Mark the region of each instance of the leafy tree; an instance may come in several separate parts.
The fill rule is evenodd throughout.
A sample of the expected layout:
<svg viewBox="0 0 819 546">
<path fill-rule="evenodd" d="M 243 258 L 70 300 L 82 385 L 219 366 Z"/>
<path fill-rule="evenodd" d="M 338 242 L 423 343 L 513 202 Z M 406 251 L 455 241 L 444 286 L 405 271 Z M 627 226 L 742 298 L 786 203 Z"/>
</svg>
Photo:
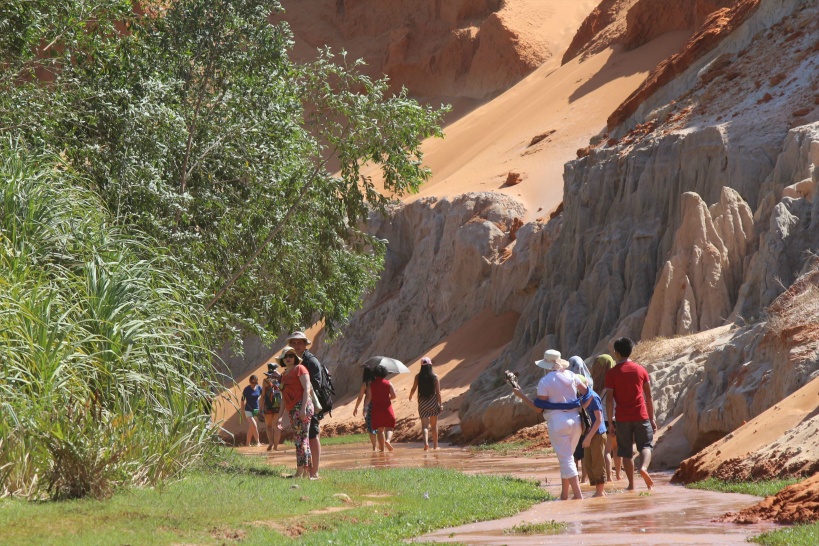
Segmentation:
<svg viewBox="0 0 819 546">
<path fill-rule="evenodd" d="M 253 331 L 265 336 L 322 318 L 332 335 L 359 304 L 362 293 L 375 283 L 383 263 L 384 245 L 365 231 L 368 215 L 382 213 L 391 200 L 377 189 L 369 173 L 375 171 L 389 194 L 414 192 L 430 173 L 421 163 L 420 140 L 439 133 L 442 111 L 423 107 L 403 93 L 389 97 L 385 80 L 374 81 L 358 73 L 358 63 L 322 50 L 315 62 L 298 65 L 287 58 L 292 39 L 286 24 L 270 25 L 269 15 L 281 7 L 275 0 L 183 0 L 132 5 L 125 0 L 65 0 L 11 0 L 3 9 L 0 27 L 10 30 L 0 41 L 4 69 L 0 81 L 0 131 L 61 153 L 72 167 L 86 175 L 121 225 L 138 227 L 161 242 L 186 264 L 185 273 L 200 288 L 199 298 L 213 314 L 222 332 Z"/>
</svg>

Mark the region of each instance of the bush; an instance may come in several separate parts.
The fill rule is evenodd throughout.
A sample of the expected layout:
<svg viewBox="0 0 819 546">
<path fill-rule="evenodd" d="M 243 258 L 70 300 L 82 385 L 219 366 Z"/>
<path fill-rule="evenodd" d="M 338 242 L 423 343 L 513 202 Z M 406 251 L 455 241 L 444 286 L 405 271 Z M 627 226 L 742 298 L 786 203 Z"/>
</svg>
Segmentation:
<svg viewBox="0 0 819 546">
<path fill-rule="evenodd" d="M 178 263 L 148 238 L 111 228 L 111 217 L 98 197 L 83 186 L 58 158 L 33 156 L 16 145 L 0 146 L 0 386 L 0 494 L 39 498 L 106 497 L 121 485 L 155 484 L 172 477 L 199 459 L 209 444 L 209 401 L 216 388 L 201 308 L 191 303 L 200 300 L 181 280 Z"/>
</svg>

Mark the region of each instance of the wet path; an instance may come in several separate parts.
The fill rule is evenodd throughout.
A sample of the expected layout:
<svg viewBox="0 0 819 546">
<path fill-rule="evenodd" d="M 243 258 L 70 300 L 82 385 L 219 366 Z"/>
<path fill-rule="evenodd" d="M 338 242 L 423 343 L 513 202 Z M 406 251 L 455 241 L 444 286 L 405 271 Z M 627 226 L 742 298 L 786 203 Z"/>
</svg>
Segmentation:
<svg viewBox="0 0 819 546">
<path fill-rule="evenodd" d="M 669 484 L 670 474 L 654 474 L 655 487 L 648 495 L 641 480 L 637 478 L 637 491 L 623 491 L 628 483 L 624 480 L 606 485 L 608 497 L 575 501 L 553 501 L 539 504 L 513 517 L 441 530 L 419 538 L 415 542 L 454 542 L 478 545 L 502 545 L 566 544 L 567 539 L 577 545 L 605 545 L 610 546 L 640 544 L 665 545 L 690 544 L 745 544 L 748 537 L 776 528 L 774 524 L 742 525 L 710 522 L 726 512 L 737 511 L 760 501 L 758 497 L 693 490 Z M 540 480 L 552 495 L 559 496 L 560 484 L 557 461 L 553 456 L 505 456 L 453 447 L 444 447 L 437 451 L 424 452 L 419 444 L 397 444 L 394 453 L 373 453 L 368 444 L 325 446 L 322 455 L 322 469 L 348 469 L 374 467 L 444 467 L 477 474 L 499 474 Z M 552 535 L 505 535 L 503 531 L 523 522 L 538 523 L 553 520 L 568 523 L 564 532 Z M 294 466 L 295 452 L 291 444 L 283 451 L 269 456 L 272 463 Z M 260 448 L 241 448 L 244 453 L 266 455 Z M 587 485 L 582 485 L 584 496 L 590 497 L 593 489 Z"/>
</svg>

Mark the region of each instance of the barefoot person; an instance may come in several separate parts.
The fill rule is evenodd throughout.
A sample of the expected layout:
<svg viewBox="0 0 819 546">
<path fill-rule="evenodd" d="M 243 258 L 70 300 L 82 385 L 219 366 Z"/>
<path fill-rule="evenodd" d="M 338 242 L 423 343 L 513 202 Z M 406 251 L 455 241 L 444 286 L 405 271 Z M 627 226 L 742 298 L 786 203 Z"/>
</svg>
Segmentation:
<svg viewBox="0 0 819 546">
<path fill-rule="evenodd" d="M 603 417 L 601 400 L 598 394 L 590 389 L 591 397 L 584 406 L 586 411 L 591 417 L 592 423 L 590 428 L 586 431 L 582 440 L 582 446 L 584 451 L 583 468 L 589 479 L 589 484 L 596 487 L 594 497 L 600 497 L 605 496 L 604 488 L 606 481 L 606 427 Z"/>
<path fill-rule="evenodd" d="M 268 363 L 268 371 L 264 375 L 266 376 L 263 381 L 261 401 L 268 441 L 267 451 L 277 451 L 280 440 L 283 414 L 282 407 L 282 397 L 280 389 L 281 374 L 276 370 L 280 365 L 273 363 Z"/>
<path fill-rule="evenodd" d="M 293 347 L 285 347 L 279 359 L 280 364 L 284 368 L 281 385 L 284 407 L 289 413 L 295 437 L 294 438 L 296 448 L 297 468 L 295 477 L 302 478 L 310 477 L 311 449 L 308 437 L 311 419 L 314 412 L 310 392 L 311 386 L 307 369 L 301 364 L 301 360 Z"/>
<path fill-rule="evenodd" d="M 396 425 L 394 410 L 390 401 L 396 398 L 396 393 L 391 383 L 385 379 L 387 375 L 387 371 L 383 366 L 379 365 L 374 370 L 375 377 L 368 387 L 369 394 L 372 406 L 372 425 L 377 431 L 377 437 L 379 450 L 383 452 L 385 448 L 389 451 L 393 451 L 393 447 L 391 443 L 393 431 Z"/>
<path fill-rule="evenodd" d="M 248 421 L 247 438 L 247 446 L 256 445 L 260 443 L 257 423 L 256 418 L 259 414 L 259 400 L 262 394 L 262 390 L 258 383 L 258 378 L 255 374 L 250 376 L 248 385 L 243 389 L 241 400 L 244 405 L 244 413 Z M 253 441 L 255 437 L 255 444 Z"/>
<path fill-rule="evenodd" d="M 364 367 L 362 381 L 358 397 L 357 397 L 353 414 L 354 416 L 358 416 L 358 408 L 363 398 L 363 415 L 365 424 L 365 428 L 370 438 L 372 446 L 372 450 L 376 452 L 376 438 L 377 432 L 372 426 L 371 418 L 372 406 L 369 396 L 368 386 L 375 377 L 372 368 L 368 367 Z"/>
<path fill-rule="evenodd" d="M 543 359 L 534 363 L 547 371 L 537 387 L 538 401 L 531 402 L 519 389 L 515 389 L 514 393 L 531 406 L 537 409 L 536 403 L 540 401 L 548 403 L 573 403 L 573 409 L 550 409 L 545 412 L 549 437 L 559 462 L 561 478 L 561 500 L 567 500 L 571 488 L 574 500 L 582 499 L 577 469 L 573 455 L 581 434 L 581 428 L 577 396 L 578 390 L 584 394 L 588 392 L 587 387 L 578 377 L 567 369 L 568 362 L 560 358 L 560 352 L 553 350 L 546 350 Z"/>
<path fill-rule="evenodd" d="M 613 416 L 605 411 L 606 401 L 608 397 L 605 388 L 605 377 L 607 372 L 616 365 L 615 361 L 609 354 L 601 354 L 596 358 L 591 370 L 591 372 L 594 384 L 598 386 L 599 393 L 603 407 L 603 418 L 606 424 L 607 431 L 606 440 L 606 474 L 608 483 L 612 481 L 612 465 L 614 465 L 616 480 L 621 480 L 620 471 L 622 463 L 621 459 L 616 453 L 616 439 L 613 430 Z"/>
<path fill-rule="evenodd" d="M 440 384 L 438 376 L 432 372 L 432 361 L 427 357 L 423 357 L 421 363 L 421 370 L 416 376 L 409 397 L 410 402 L 417 388 L 418 391 L 418 408 L 424 439 L 424 451 L 429 450 L 429 440 L 430 426 L 432 430 L 433 449 L 438 450 L 438 428 L 437 424 L 438 416 L 443 408 L 442 400 L 440 392 Z"/>
<path fill-rule="evenodd" d="M 302 361 L 302 365 L 306 368 L 309 373 L 310 382 L 314 391 L 318 391 L 321 384 L 323 371 L 319 361 L 315 356 L 307 350 L 307 346 L 311 344 L 311 340 L 302 331 L 297 331 L 292 333 L 288 339 L 288 344 L 294 349 L 296 353 Z M 309 429 L 309 438 L 311 457 L 310 476 L 313 478 L 319 478 L 318 474 L 321 454 L 320 433 L 320 419 L 324 416 L 320 413 L 312 416 Z"/>
<path fill-rule="evenodd" d="M 605 384 L 607 395 L 606 407 L 608 416 L 612 414 L 616 402 L 614 433 L 617 438 L 617 452 L 623 459 L 629 490 L 634 490 L 634 473 L 633 448 L 635 444 L 641 456 L 641 466 L 639 471 L 649 490 L 653 487 L 653 481 L 648 473 L 653 447 L 653 433 L 657 430 L 650 387 L 650 379 L 646 369 L 629 359 L 634 345 L 631 339 L 624 337 L 614 341 L 614 358 L 618 364 L 606 373 Z"/>
</svg>

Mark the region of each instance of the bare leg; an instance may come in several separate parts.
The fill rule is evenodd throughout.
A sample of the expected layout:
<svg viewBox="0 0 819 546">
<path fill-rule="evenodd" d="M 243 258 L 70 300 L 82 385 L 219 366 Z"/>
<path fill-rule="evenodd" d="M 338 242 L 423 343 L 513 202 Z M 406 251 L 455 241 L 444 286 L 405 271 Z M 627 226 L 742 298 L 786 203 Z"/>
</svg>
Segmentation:
<svg viewBox="0 0 819 546">
<path fill-rule="evenodd" d="M 265 426 L 266 431 L 267 435 L 268 443 L 267 451 L 271 451 L 273 449 L 274 439 L 274 427 L 266 423 Z"/>
<path fill-rule="evenodd" d="M 432 434 L 433 446 L 436 451 L 438 448 L 438 422 L 437 424 L 438 416 L 430 417 L 430 425 Z"/>
<path fill-rule="evenodd" d="M 310 477 L 318 477 L 319 466 L 320 462 L 321 450 L 320 437 L 318 436 L 315 438 L 309 439 L 309 443 L 311 451 L 311 456 Z"/>
<path fill-rule="evenodd" d="M 424 443 L 424 451 L 427 451 L 429 448 L 429 434 L 430 418 L 426 417 L 421 417 L 421 423 L 423 435 Z"/>
<path fill-rule="evenodd" d="M 595 493 L 592 497 L 602 497 L 606 496 L 604 489 L 605 484 L 601 483 L 595 485 L 596 488 Z"/>
<path fill-rule="evenodd" d="M 582 500 L 583 497 L 580 488 L 580 484 L 578 475 L 568 479 L 570 485 L 573 493 L 573 500 Z"/>
<path fill-rule="evenodd" d="M 377 440 L 377 434 L 369 433 L 370 440 L 372 445 L 372 450 L 376 452 Z"/>
<path fill-rule="evenodd" d="M 604 462 L 607 480 L 609 482 L 611 482 L 612 468 L 612 459 L 611 455 L 607 449 L 605 456 Z"/>
<path fill-rule="evenodd" d="M 623 465 L 625 469 L 626 477 L 628 481 L 628 490 L 634 490 L 634 463 L 633 458 L 623 458 Z"/>
<path fill-rule="evenodd" d="M 394 449 L 391 443 L 393 434 L 393 429 L 386 429 L 385 440 L 385 445 L 388 450 L 389 451 L 393 451 Z"/>
<path fill-rule="evenodd" d="M 648 467 L 650 463 L 652 454 L 652 449 L 644 448 L 641 452 L 641 466 L 639 472 L 641 476 L 644 480 L 648 489 L 651 490 L 654 484 L 653 480 L 648 473 Z"/>
<path fill-rule="evenodd" d="M 385 449 L 384 445 L 385 443 L 385 437 L 384 430 L 386 430 L 382 427 L 377 429 L 377 439 L 379 451 L 383 452 Z"/>
<path fill-rule="evenodd" d="M 259 440 L 258 428 L 255 417 L 251 416 L 248 420 L 247 443 L 248 447 L 249 446 L 253 445 L 253 439 L 255 438 L 257 444 Z"/>
<path fill-rule="evenodd" d="M 281 440 L 281 430 L 278 419 L 280 414 L 273 414 L 273 450 L 277 451 Z"/>
<path fill-rule="evenodd" d="M 569 479 L 565 478 L 561 478 L 561 492 L 560 499 L 563 500 L 568 500 L 568 494 L 570 485 L 569 483 Z"/>
</svg>

